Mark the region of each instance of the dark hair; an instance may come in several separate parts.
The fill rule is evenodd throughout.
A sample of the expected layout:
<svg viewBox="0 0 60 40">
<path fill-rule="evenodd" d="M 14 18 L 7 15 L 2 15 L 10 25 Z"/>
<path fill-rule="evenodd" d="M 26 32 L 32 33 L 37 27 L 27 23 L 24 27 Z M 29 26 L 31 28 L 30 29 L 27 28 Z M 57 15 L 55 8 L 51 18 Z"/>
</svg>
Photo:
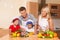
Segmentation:
<svg viewBox="0 0 60 40">
<path fill-rule="evenodd" d="M 18 20 L 20 19 L 16 18 L 12 20 L 13 24 L 16 20 Z"/>
<path fill-rule="evenodd" d="M 43 5 L 41 9 L 44 8 L 48 7 L 48 5 L 46 3 L 44 6 Z"/>
<path fill-rule="evenodd" d="M 26 8 L 24 7 L 20 7 L 19 10 L 20 11 L 26 10 Z"/>
<path fill-rule="evenodd" d="M 26 25 L 31 24 L 33 28 L 34 24 L 30 21 L 29 20 L 26 24 Z"/>
</svg>

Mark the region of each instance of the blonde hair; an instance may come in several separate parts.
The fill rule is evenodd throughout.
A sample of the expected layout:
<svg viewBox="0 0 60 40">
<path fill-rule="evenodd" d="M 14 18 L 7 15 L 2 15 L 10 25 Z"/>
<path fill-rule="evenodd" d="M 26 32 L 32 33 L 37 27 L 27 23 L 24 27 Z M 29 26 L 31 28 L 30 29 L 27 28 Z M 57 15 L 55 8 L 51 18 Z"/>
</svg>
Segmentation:
<svg viewBox="0 0 60 40">
<path fill-rule="evenodd" d="M 44 10 L 45 10 L 47 14 L 47 16 L 45 17 L 50 18 L 51 17 L 50 12 L 50 10 L 48 6 L 44 7 L 41 9 L 41 13 L 43 9 Z M 40 13 L 40 17 L 43 17 L 41 15 Z"/>
</svg>

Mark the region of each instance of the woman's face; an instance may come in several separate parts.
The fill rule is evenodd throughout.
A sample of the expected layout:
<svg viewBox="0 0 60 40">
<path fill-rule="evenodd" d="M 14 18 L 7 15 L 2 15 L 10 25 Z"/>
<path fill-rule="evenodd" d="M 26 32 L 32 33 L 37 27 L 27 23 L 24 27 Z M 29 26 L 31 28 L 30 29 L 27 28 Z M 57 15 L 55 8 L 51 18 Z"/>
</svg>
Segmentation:
<svg viewBox="0 0 60 40">
<path fill-rule="evenodd" d="M 14 20 L 14 25 L 18 25 L 19 21 L 20 20 L 16 20 L 15 22 Z"/>
<path fill-rule="evenodd" d="M 42 9 L 41 13 L 44 18 L 47 14 L 46 10 Z"/>
</svg>

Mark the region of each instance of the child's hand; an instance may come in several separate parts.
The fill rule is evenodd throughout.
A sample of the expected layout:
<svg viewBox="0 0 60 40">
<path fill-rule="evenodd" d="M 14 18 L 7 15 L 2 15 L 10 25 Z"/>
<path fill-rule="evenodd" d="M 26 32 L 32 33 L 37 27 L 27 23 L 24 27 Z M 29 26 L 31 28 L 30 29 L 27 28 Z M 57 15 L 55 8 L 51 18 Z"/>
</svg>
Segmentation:
<svg viewBox="0 0 60 40">
<path fill-rule="evenodd" d="M 23 38 L 26 34 L 26 32 L 21 32 L 21 36 L 23 36 Z"/>
</svg>

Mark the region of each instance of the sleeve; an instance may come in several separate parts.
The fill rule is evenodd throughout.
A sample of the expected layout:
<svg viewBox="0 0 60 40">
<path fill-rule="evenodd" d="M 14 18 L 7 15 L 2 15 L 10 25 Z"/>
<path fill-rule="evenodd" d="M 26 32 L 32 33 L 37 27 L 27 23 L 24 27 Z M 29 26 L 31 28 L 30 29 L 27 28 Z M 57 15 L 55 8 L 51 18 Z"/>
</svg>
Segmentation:
<svg viewBox="0 0 60 40">
<path fill-rule="evenodd" d="M 19 30 L 21 27 L 22 26 L 19 26 Z"/>
<path fill-rule="evenodd" d="M 30 13 L 30 18 L 35 22 L 33 23 L 34 25 L 37 24 L 37 19 L 31 14 Z"/>
<path fill-rule="evenodd" d="M 22 25 L 22 20 L 21 22 L 22 19 L 20 15 L 19 18 L 19 25 Z"/>
<path fill-rule="evenodd" d="M 9 34 L 11 34 L 12 30 L 12 25 L 10 25 L 9 28 Z"/>
</svg>

